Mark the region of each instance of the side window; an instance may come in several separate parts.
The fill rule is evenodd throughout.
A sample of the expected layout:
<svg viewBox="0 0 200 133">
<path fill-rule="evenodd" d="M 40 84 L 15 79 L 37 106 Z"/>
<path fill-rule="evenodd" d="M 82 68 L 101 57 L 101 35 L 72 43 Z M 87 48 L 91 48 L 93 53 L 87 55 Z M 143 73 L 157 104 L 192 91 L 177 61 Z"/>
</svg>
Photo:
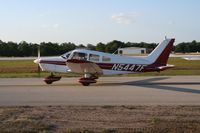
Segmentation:
<svg viewBox="0 0 200 133">
<path fill-rule="evenodd" d="M 83 53 L 75 52 L 74 51 L 72 59 L 83 60 L 87 60 L 87 54 Z"/>
<path fill-rule="evenodd" d="M 68 59 L 70 55 L 70 53 L 68 54 L 66 54 L 66 58 Z"/>
<path fill-rule="evenodd" d="M 102 59 L 103 62 L 110 62 L 111 60 L 111 58 L 109 57 L 103 56 Z"/>
<path fill-rule="evenodd" d="M 99 62 L 100 56 L 99 55 L 91 54 L 89 56 L 89 60 L 91 61 L 95 61 Z"/>
</svg>

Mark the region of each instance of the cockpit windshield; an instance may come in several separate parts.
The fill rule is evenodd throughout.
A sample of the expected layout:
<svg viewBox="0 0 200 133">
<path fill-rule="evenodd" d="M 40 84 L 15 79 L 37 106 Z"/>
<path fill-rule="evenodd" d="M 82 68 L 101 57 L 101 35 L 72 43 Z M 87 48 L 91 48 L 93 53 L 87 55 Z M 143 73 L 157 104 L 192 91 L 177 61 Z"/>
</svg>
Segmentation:
<svg viewBox="0 0 200 133">
<path fill-rule="evenodd" d="M 68 59 L 71 53 L 71 51 L 68 52 L 60 56 L 63 57 L 61 58 Z"/>
</svg>

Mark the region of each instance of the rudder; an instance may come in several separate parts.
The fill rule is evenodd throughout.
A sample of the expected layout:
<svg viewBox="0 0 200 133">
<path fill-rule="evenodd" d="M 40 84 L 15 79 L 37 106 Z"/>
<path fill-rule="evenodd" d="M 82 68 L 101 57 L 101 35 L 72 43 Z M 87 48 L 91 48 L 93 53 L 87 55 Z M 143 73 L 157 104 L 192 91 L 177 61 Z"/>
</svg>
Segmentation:
<svg viewBox="0 0 200 133">
<path fill-rule="evenodd" d="M 159 66 L 165 66 L 167 63 L 169 56 L 170 53 L 173 47 L 173 42 L 174 44 L 175 39 L 166 39 L 156 47 L 148 57 L 147 55 L 147 60 L 148 60 L 153 64 Z"/>
</svg>

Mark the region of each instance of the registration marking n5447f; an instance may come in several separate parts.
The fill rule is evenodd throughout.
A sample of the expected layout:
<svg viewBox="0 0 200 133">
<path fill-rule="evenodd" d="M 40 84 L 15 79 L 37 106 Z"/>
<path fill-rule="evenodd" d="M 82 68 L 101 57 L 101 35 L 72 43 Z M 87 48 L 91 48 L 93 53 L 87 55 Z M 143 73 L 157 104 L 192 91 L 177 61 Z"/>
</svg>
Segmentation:
<svg viewBox="0 0 200 133">
<path fill-rule="evenodd" d="M 130 71 L 141 72 L 144 68 L 145 65 L 135 64 L 115 64 L 112 66 L 112 70 L 123 71 Z"/>
</svg>

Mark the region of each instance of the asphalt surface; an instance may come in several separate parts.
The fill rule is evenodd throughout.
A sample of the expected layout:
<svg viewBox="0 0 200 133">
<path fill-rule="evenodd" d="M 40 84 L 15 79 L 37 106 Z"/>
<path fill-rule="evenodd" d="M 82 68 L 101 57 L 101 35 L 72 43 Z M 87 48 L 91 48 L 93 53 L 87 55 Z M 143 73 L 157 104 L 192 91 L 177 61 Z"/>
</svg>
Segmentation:
<svg viewBox="0 0 200 133">
<path fill-rule="evenodd" d="M 79 78 L 64 78 L 57 82 L 51 85 L 46 85 L 42 80 L 42 78 L 0 78 L 0 106 L 22 106 L 30 105 L 28 106 L 53 105 L 200 105 L 200 76 L 165 76 L 163 77 L 102 77 L 98 79 L 98 83 L 90 86 L 83 86 L 77 82 Z"/>
</svg>

